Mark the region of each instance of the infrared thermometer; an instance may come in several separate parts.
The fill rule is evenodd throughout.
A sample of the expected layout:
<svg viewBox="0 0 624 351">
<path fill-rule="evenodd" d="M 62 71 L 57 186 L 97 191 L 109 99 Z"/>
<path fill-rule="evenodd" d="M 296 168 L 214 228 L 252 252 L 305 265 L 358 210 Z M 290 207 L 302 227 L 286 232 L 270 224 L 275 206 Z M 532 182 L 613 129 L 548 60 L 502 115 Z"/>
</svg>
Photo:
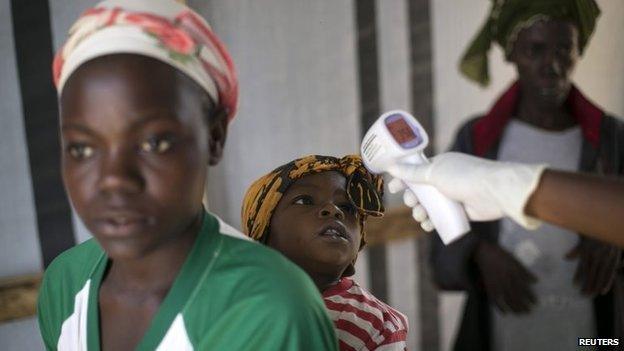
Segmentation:
<svg viewBox="0 0 624 351">
<path fill-rule="evenodd" d="M 361 147 L 361 153 L 364 164 L 372 173 L 385 173 L 389 167 L 397 163 L 421 164 L 430 162 L 423 153 L 429 142 L 428 136 L 424 129 L 414 117 L 405 111 L 395 110 L 385 113 L 374 123 L 364 136 Z M 448 244 L 459 238 L 470 230 L 470 226 L 463 208 L 460 203 L 450 200 L 431 185 L 420 184 L 405 182 L 418 198 L 419 202 L 423 206 L 444 244 Z"/>
</svg>

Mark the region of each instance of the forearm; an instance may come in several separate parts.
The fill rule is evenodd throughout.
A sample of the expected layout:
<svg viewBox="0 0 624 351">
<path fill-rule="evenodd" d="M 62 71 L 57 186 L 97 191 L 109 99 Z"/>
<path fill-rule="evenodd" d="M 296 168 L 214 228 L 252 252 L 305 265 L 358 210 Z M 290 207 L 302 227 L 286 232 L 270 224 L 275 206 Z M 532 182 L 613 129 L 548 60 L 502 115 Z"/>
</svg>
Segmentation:
<svg viewBox="0 0 624 351">
<path fill-rule="evenodd" d="M 581 174 L 550 170 L 546 170 L 543 175 L 537 188 L 530 198 L 525 208 L 525 212 L 529 215 L 540 219 L 584 234 L 593 238 L 624 247 L 624 181 L 617 179 Z"/>
</svg>

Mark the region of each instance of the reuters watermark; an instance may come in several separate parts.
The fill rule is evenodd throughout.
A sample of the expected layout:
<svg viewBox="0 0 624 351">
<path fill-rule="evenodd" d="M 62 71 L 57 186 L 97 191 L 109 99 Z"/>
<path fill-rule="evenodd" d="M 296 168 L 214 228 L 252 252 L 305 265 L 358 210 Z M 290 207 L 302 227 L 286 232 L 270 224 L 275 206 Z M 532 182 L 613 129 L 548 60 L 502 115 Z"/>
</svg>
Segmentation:
<svg viewBox="0 0 624 351">
<path fill-rule="evenodd" d="M 620 340 L 616 338 L 578 338 L 578 346 L 619 346 L 620 344 Z"/>
</svg>

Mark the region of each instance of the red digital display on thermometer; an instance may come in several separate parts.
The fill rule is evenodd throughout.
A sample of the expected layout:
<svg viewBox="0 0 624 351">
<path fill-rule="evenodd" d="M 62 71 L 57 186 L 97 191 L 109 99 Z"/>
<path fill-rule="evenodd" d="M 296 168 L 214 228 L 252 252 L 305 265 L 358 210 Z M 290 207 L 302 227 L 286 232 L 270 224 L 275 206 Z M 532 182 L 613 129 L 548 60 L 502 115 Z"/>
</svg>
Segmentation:
<svg viewBox="0 0 624 351">
<path fill-rule="evenodd" d="M 418 146 L 422 141 L 422 139 L 415 128 L 410 125 L 400 114 L 396 114 L 388 117 L 384 121 L 387 128 L 390 133 L 397 143 L 404 148 L 412 148 Z"/>
</svg>

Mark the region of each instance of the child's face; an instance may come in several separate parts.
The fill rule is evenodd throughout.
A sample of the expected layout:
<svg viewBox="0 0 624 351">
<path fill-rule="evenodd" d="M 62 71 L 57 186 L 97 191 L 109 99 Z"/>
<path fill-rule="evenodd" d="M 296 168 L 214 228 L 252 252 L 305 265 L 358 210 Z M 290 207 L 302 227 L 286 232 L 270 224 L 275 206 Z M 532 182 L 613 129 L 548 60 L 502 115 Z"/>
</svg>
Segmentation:
<svg viewBox="0 0 624 351">
<path fill-rule="evenodd" d="M 194 223 L 200 213 L 208 162 L 217 163 L 220 153 L 211 152 L 214 142 L 222 146 L 225 136 L 225 123 L 218 122 L 205 123 L 213 109 L 209 98 L 191 80 L 164 63 L 137 55 L 114 55 L 102 57 L 81 66 L 67 82 L 61 99 L 62 172 L 66 189 L 74 207 L 85 224 L 112 258 L 137 258 L 148 253 L 180 235 Z"/>
<path fill-rule="evenodd" d="M 278 204 L 271 219 L 270 228 L 267 244 L 281 252 L 311 275 L 317 274 L 341 276 L 346 267 L 355 260 L 360 247 L 361 231 L 358 212 L 354 205 L 348 199 L 346 191 L 346 179 L 342 174 L 334 171 L 328 171 L 303 177 L 291 185 Z"/>
</svg>

